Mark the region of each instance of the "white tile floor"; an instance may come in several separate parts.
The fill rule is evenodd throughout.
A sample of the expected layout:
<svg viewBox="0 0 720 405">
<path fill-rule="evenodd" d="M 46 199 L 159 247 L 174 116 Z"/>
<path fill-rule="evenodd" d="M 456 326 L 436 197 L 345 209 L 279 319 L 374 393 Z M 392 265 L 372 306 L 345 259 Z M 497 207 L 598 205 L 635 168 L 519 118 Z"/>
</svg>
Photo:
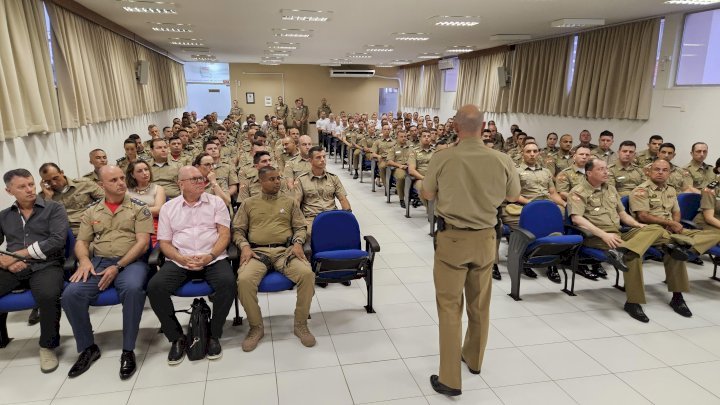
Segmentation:
<svg viewBox="0 0 720 405">
<path fill-rule="evenodd" d="M 685 297 L 695 316 L 691 319 L 680 318 L 666 305 L 670 295 L 664 290 L 662 265 L 652 262 L 646 264 L 649 325 L 632 320 L 621 310 L 625 294 L 611 287 L 610 280 L 590 281 L 578 278 L 576 297 L 569 297 L 545 278 L 522 280 L 522 301 L 516 302 L 506 295 L 511 285 L 502 263 L 503 280 L 494 282 L 489 343 L 480 377 L 463 370 L 463 395 L 452 400 L 436 394 L 429 385 L 429 375 L 438 371 L 437 318 L 432 280 L 432 244 L 423 208 L 412 209 L 412 218 L 405 218 L 394 195 L 391 205 L 386 204 L 382 188 L 372 194 L 369 183 L 359 184 L 337 165 L 330 169 L 341 176 L 363 233 L 375 236 L 383 248 L 375 262 L 375 315 L 364 312 L 366 293 L 363 282 L 354 282 L 352 287 L 334 286 L 318 290 L 313 301 L 310 327 L 319 339 L 316 348 L 304 348 L 292 334 L 291 325 L 295 297 L 293 291 L 260 296 L 267 334 L 255 352 L 243 353 L 239 346 L 248 326 L 233 327 L 228 321 L 222 341 L 225 355 L 219 361 L 186 361 L 173 368 L 165 363 L 169 345 L 162 335 L 155 334 L 159 323 L 148 306 L 145 311 L 137 351 L 140 369 L 133 379 L 121 382 L 117 376 L 120 344 L 121 308 L 92 308 L 92 318 L 104 356 L 84 375 L 71 381 L 66 374 L 77 355 L 66 318 L 62 322 L 61 366 L 48 376 L 39 372 L 37 353 L 38 327 L 26 327 L 27 311 L 9 314 L 9 331 L 15 340 L 0 352 L 0 404 L 157 404 L 333 404 L 546 404 L 720 404 L 720 283 L 707 279 L 713 266 L 688 265 L 692 292 Z M 176 307 L 188 307 L 189 299 L 177 299 Z M 186 314 L 179 319 L 187 323 Z"/>
</svg>

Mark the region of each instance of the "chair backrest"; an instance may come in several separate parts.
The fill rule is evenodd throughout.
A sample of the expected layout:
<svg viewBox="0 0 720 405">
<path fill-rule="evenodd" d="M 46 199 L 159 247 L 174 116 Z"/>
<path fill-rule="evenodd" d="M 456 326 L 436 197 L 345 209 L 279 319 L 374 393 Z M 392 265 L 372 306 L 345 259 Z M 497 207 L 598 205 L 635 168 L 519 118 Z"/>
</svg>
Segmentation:
<svg viewBox="0 0 720 405">
<path fill-rule="evenodd" d="M 683 220 L 692 221 L 696 215 L 700 207 L 701 195 L 693 193 L 682 193 L 677 196 L 680 209 L 681 213 L 681 219 Z"/>
<path fill-rule="evenodd" d="M 554 202 L 547 200 L 537 200 L 531 202 L 523 207 L 519 221 L 519 227 L 532 232 L 538 238 L 547 236 L 552 233 L 564 233 L 564 228 L 563 215 L 560 209 Z"/>
<path fill-rule="evenodd" d="M 350 212 L 338 210 L 333 210 L 320 213 L 313 222 L 311 240 L 311 248 L 313 253 L 340 250 L 361 249 L 361 239 L 359 225 L 354 215 Z"/>
<path fill-rule="evenodd" d="M 65 247 L 64 256 L 67 259 L 74 251 L 75 244 L 76 240 L 70 228 L 68 228 Z"/>
<path fill-rule="evenodd" d="M 622 198 L 621 196 L 621 201 L 625 210 L 628 214 L 632 215 L 631 211 L 630 213 L 629 200 L 629 196 L 623 196 Z"/>
</svg>

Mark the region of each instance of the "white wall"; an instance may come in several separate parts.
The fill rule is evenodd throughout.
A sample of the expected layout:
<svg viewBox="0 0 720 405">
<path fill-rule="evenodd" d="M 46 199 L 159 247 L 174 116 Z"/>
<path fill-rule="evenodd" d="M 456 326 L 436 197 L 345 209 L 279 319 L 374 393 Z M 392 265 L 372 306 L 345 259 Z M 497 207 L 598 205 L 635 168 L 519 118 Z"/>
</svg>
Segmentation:
<svg viewBox="0 0 720 405">
<path fill-rule="evenodd" d="M 147 126 L 153 122 L 161 127 L 171 125 L 173 117 L 181 117 L 183 109 L 177 109 L 139 116 L 128 119 L 95 124 L 48 135 L 33 135 L 17 138 L 4 142 L 0 142 L 0 175 L 14 168 L 24 168 L 28 170 L 35 176 L 36 182 L 39 181 L 38 169 L 44 162 L 55 162 L 62 168 L 68 177 L 76 178 L 92 170 L 88 155 L 90 151 L 96 148 L 101 148 L 105 150 L 111 163 L 124 155 L 123 142 L 130 134 L 137 133 L 144 139 L 149 139 L 147 132 Z M 0 193 L 0 209 L 5 208 L 13 202 L 13 198 L 4 191 Z"/>
<path fill-rule="evenodd" d="M 602 130 L 611 130 L 615 135 L 615 145 L 626 139 L 632 140 L 639 144 L 638 149 L 644 149 L 648 139 L 653 133 L 662 135 L 665 141 L 674 143 L 677 149 L 676 164 L 686 164 L 690 159 L 690 148 L 693 142 L 702 141 L 709 145 L 708 163 L 713 164 L 720 155 L 720 87 L 674 87 L 677 54 L 682 33 L 683 14 L 675 14 L 666 17 L 664 33 L 661 49 L 661 62 L 654 91 L 650 117 L 647 121 L 610 119 L 596 120 L 526 114 L 486 114 L 486 120 L 495 120 L 499 130 L 508 137 L 510 125 L 516 123 L 528 134 L 536 137 L 539 143 L 543 145 L 546 136 L 550 131 L 560 134 L 569 133 L 577 137 L 581 130 L 588 129 L 593 135 L 594 141 Z M 453 104 L 455 93 L 442 92 L 440 115 L 443 121 L 454 114 Z"/>
</svg>

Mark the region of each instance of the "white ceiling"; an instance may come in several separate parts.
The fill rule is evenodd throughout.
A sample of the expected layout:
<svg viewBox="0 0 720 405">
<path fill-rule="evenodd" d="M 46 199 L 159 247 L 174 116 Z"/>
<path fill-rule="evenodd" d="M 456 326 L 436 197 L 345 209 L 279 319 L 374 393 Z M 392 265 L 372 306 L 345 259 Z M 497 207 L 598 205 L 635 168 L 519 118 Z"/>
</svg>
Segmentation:
<svg viewBox="0 0 720 405">
<path fill-rule="evenodd" d="M 301 45 L 283 62 L 291 64 L 317 64 L 329 62 L 331 58 L 346 58 L 348 53 L 365 51 L 365 44 L 392 45 L 395 51 L 375 54 L 369 59 L 356 59 L 351 63 L 379 65 L 387 63 L 394 59 L 405 59 L 415 62 L 421 52 L 438 52 L 444 55 L 447 48 L 456 45 L 472 45 L 478 50 L 508 43 L 491 41 L 489 37 L 496 34 L 530 34 L 535 38 L 573 32 L 573 29 L 549 27 L 551 21 L 563 18 L 603 18 L 610 24 L 653 16 L 707 8 L 699 6 L 668 5 L 662 0 L 447 0 L 443 1 L 413 0 L 359 0 L 306 0 L 302 1 L 254 0 L 173 0 L 177 15 L 167 15 L 126 13 L 121 7 L 134 4 L 118 0 L 76 0 L 81 4 L 170 52 L 180 59 L 190 61 L 192 52 L 183 51 L 180 46 L 170 45 L 170 38 L 200 38 L 220 62 L 258 63 L 264 54 L 268 42 L 297 42 Z M 281 20 L 279 11 L 284 8 L 311 10 L 330 10 L 334 12 L 331 21 L 323 23 L 286 22 Z M 438 27 L 427 19 L 437 15 L 481 16 L 481 25 L 466 28 Z M 150 22 L 160 22 L 192 24 L 193 33 L 166 33 L 152 31 Z M 273 28 L 297 28 L 314 30 L 313 37 L 305 39 L 275 38 Z M 392 32 L 423 32 L 429 34 L 430 40 L 422 42 L 396 41 Z"/>
</svg>

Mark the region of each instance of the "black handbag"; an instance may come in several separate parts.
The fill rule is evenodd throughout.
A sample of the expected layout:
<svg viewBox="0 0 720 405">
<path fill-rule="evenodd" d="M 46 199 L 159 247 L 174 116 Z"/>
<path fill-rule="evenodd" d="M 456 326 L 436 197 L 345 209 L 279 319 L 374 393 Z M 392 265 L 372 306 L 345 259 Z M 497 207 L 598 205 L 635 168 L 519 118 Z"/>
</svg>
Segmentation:
<svg viewBox="0 0 720 405">
<path fill-rule="evenodd" d="M 190 317 L 187 337 L 188 341 L 186 350 L 188 359 L 192 361 L 204 359 L 206 357 L 208 349 L 208 342 L 210 335 L 210 325 L 211 309 L 203 298 L 195 298 L 191 307 Z"/>
</svg>

